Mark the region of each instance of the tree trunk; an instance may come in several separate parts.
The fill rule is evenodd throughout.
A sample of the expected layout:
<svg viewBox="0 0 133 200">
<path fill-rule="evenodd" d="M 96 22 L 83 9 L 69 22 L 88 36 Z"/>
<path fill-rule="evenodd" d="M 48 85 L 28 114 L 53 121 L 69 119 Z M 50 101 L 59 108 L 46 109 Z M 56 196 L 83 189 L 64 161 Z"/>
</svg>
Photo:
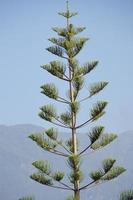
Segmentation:
<svg viewBox="0 0 133 200">
<path fill-rule="evenodd" d="M 72 137 L 73 153 L 75 155 L 77 155 L 77 139 L 75 126 L 76 124 L 76 115 L 75 113 L 71 111 L 72 121 Z M 80 200 L 80 195 L 79 184 L 79 180 L 75 180 L 74 183 L 74 187 L 75 191 L 74 192 L 74 196 L 76 200 Z M 73 89 L 72 82 L 71 80 L 70 82 L 70 99 L 72 104 L 74 102 L 74 98 Z M 69 75 L 70 81 L 72 78 L 73 75 L 70 69 L 71 63 L 70 61 L 69 64 Z M 77 166 L 75 164 L 73 171 L 74 169 L 75 174 L 77 170 Z"/>
<path fill-rule="evenodd" d="M 76 124 L 76 115 L 71 109 L 72 123 L 72 137 L 73 153 L 75 155 L 77 155 L 77 139 L 75 126 Z M 71 56 L 67 56 L 69 57 L 68 60 L 69 73 L 69 77 L 70 83 L 69 81 L 70 96 L 70 100 L 72 104 L 74 102 L 74 98 L 73 89 L 72 82 L 73 72 L 71 70 L 71 63 L 72 59 Z M 79 180 L 75 180 L 74 183 L 74 196 L 75 200 L 80 200 L 80 193 L 79 186 L 80 188 Z M 69 18 L 67 18 L 67 28 L 69 31 Z M 77 168 L 76 164 L 73 170 L 75 171 L 73 172 L 76 172 Z M 68 0 L 67 3 L 67 11 L 69 11 L 68 4 Z M 68 36 L 68 39 L 71 40 L 71 36 Z"/>
<path fill-rule="evenodd" d="M 80 200 L 80 191 L 78 190 L 74 192 L 74 200 Z"/>
</svg>

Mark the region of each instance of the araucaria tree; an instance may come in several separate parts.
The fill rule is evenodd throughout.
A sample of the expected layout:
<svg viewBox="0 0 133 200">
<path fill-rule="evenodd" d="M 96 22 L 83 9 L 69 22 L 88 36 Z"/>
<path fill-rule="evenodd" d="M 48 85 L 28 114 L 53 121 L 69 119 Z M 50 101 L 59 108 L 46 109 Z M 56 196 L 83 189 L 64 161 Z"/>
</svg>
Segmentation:
<svg viewBox="0 0 133 200">
<path fill-rule="evenodd" d="M 101 169 L 90 172 L 91 181 L 86 184 L 83 183 L 83 173 L 81 169 L 81 157 L 88 151 L 92 151 L 94 152 L 104 147 L 114 140 L 118 136 L 115 134 L 104 134 L 104 126 L 95 126 L 88 131 L 88 146 L 87 146 L 80 150 L 77 135 L 77 131 L 86 125 L 93 123 L 105 114 L 105 108 L 107 105 L 107 101 L 98 101 L 91 107 L 89 118 L 85 122 L 77 123 L 77 116 L 80 104 L 81 104 L 88 100 L 105 88 L 108 83 L 103 81 L 91 84 L 88 90 L 88 96 L 82 99 L 79 96 L 80 91 L 83 89 L 84 77 L 88 75 L 96 68 L 98 61 L 92 61 L 80 66 L 79 62 L 75 59 L 84 46 L 88 39 L 84 37 L 78 37 L 77 35 L 83 31 L 86 27 L 75 27 L 70 21 L 70 19 L 78 14 L 75 12 L 69 12 L 68 3 L 67 1 L 67 10 L 64 12 L 60 12 L 59 15 L 63 16 L 66 20 L 66 27 L 62 28 L 54 27 L 52 30 L 58 34 L 59 38 L 50 38 L 49 41 L 53 43 L 53 46 L 48 47 L 47 51 L 59 57 L 64 60 L 64 64 L 62 61 L 52 61 L 48 64 L 42 66 L 40 67 L 49 73 L 67 83 L 68 88 L 67 97 L 63 97 L 59 95 L 58 90 L 54 84 L 52 83 L 45 84 L 41 86 L 42 92 L 44 95 L 68 106 L 68 111 L 60 114 L 57 114 L 56 110 L 53 105 L 45 105 L 40 108 L 39 116 L 44 120 L 54 125 L 54 127 L 44 130 L 44 132 L 30 135 L 29 137 L 39 145 L 44 150 L 54 154 L 57 156 L 61 156 L 65 157 L 71 170 L 69 176 L 64 173 L 65 172 L 57 171 L 53 172 L 48 162 L 43 160 L 35 161 L 32 163 L 35 168 L 37 168 L 38 172 L 31 175 L 31 178 L 39 183 L 50 187 L 74 192 L 70 199 L 76 200 L 80 200 L 80 194 L 83 190 L 112 179 L 115 178 L 125 171 L 124 167 L 116 166 L 115 165 L 116 160 L 112 158 L 108 158 L 103 161 Z M 59 139 L 58 131 L 55 126 L 57 126 L 69 130 L 70 138 L 66 141 Z"/>
</svg>

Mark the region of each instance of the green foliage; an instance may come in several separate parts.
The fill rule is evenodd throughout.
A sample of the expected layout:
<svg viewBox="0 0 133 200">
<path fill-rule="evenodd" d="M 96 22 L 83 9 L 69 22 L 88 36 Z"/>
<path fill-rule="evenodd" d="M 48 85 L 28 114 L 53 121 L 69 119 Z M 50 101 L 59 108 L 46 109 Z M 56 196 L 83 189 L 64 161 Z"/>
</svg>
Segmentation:
<svg viewBox="0 0 133 200">
<path fill-rule="evenodd" d="M 68 19 L 69 18 L 76 16 L 78 13 L 76 12 L 71 12 L 68 10 L 65 12 L 59 12 L 58 14 Z"/>
<path fill-rule="evenodd" d="M 80 183 L 83 179 L 83 174 L 81 170 L 79 169 L 76 170 L 72 170 L 69 177 L 70 182 L 74 184 L 75 181 L 79 180 Z"/>
<path fill-rule="evenodd" d="M 79 63 L 77 59 L 73 58 L 71 61 L 71 65 L 69 66 L 71 71 L 73 72 L 72 82 L 72 84 L 74 79 L 77 75 L 76 74 L 76 71 L 79 67 Z"/>
<path fill-rule="evenodd" d="M 79 169 L 81 163 L 80 160 L 80 156 L 77 154 L 71 154 L 68 159 L 68 163 L 71 168 L 74 169 L 76 165 L 77 170 L 78 169 Z"/>
<path fill-rule="evenodd" d="M 73 151 L 73 143 L 71 137 L 70 139 L 66 141 L 66 145 L 72 153 Z"/>
<path fill-rule="evenodd" d="M 72 138 L 71 138 L 66 141 L 66 145 L 72 153 L 73 151 L 73 145 Z M 77 151 L 78 149 L 79 143 L 77 139 L 76 141 L 77 147 Z"/>
<path fill-rule="evenodd" d="M 85 43 L 88 39 L 89 38 L 75 38 L 69 42 L 67 42 L 67 47 L 66 48 L 68 57 L 70 57 L 71 55 L 72 58 L 76 56 L 81 50 L 83 47 Z"/>
<path fill-rule="evenodd" d="M 65 52 L 64 52 L 62 48 L 58 46 L 52 46 L 47 48 L 46 49 L 46 50 L 53 54 L 54 54 L 60 57 L 63 57 Z"/>
<path fill-rule="evenodd" d="M 63 176 L 66 175 L 62 172 L 57 171 L 57 172 L 54 173 L 52 177 L 55 179 L 53 180 L 60 181 L 65 177 Z"/>
<path fill-rule="evenodd" d="M 80 200 L 76 197 L 70 196 L 65 200 Z"/>
<path fill-rule="evenodd" d="M 57 129 L 53 128 L 48 128 L 50 129 L 45 130 L 45 133 L 49 138 L 53 140 L 57 140 L 58 133 Z"/>
<path fill-rule="evenodd" d="M 58 39 L 53 37 L 53 38 L 48 39 L 49 41 L 61 47 L 65 48 L 65 44 L 66 40 L 63 38 L 58 38 Z"/>
<path fill-rule="evenodd" d="M 115 159 L 109 158 L 104 160 L 102 164 L 102 169 L 97 170 L 90 173 L 90 177 L 94 180 L 81 188 L 80 183 L 83 178 L 83 174 L 80 168 L 81 162 L 81 156 L 86 150 L 90 148 L 94 150 L 101 148 L 107 145 L 114 140 L 118 136 L 115 134 L 103 134 L 104 128 L 103 126 L 97 126 L 91 129 L 89 133 L 90 144 L 84 149 L 79 153 L 78 150 L 77 128 L 81 128 L 89 122 L 93 122 L 100 118 L 100 117 L 104 115 L 107 102 L 105 101 L 99 101 L 94 105 L 90 111 L 90 118 L 86 120 L 86 121 L 79 125 L 77 123 L 77 114 L 79 110 L 79 103 L 98 93 L 105 88 L 108 83 L 103 81 L 92 84 L 89 89 L 90 95 L 78 101 L 77 98 L 80 92 L 83 87 L 84 81 L 84 76 L 91 72 L 91 71 L 97 67 L 98 61 L 92 61 L 80 66 L 79 62 L 75 58 L 84 46 L 88 39 L 84 37 L 77 37 L 76 35 L 81 32 L 86 28 L 84 27 L 76 27 L 72 24 L 69 23 L 69 18 L 70 18 L 78 14 L 69 11 L 68 4 L 67 0 L 67 12 L 60 12 L 59 14 L 67 19 L 67 27 L 63 28 L 54 27 L 53 29 L 59 36 L 59 38 L 53 37 L 48 40 L 53 43 L 54 46 L 49 46 L 46 50 L 55 55 L 65 59 L 66 63 L 64 64 L 58 61 L 53 61 L 48 64 L 40 66 L 51 74 L 65 81 L 67 81 L 69 89 L 69 101 L 59 96 L 58 95 L 58 90 L 54 84 L 45 84 L 41 86 L 42 91 L 40 92 L 51 98 L 57 100 L 68 105 L 68 110 L 64 112 L 58 116 L 55 108 L 51 105 L 45 105 L 40 108 L 41 112 L 38 114 L 41 118 L 54 124 L 55 125 L 67 128 L 71 131 L 71 138 L 64 142 L 57 140 L 58 134 L 57 130 L 54 128 L 50 128 L 44 131 L 44 133 L 30 135 L 29 138 L 36 142 L 39 146 L 45 150 L 53 153 L 57 155 L 68 157 L 67 161 L 69 166 L 71 170 L 69 177 L 70 182 L 74 185 L 72 187 L 60 181 L 64 178 L 64 173 L 59 171 L 52 173 L 49 164 L 45 161 L 40 160 L 32 162 L 33 166 L 37 168 L 39 172 L 31 175 L 32 179 L 42 184 L 51 186 L 60 189 L 72 190 L 74 192 L 74 196 L 67 199 L 68 200 L 80 200 L 80 197 L 78 197 L 78 192 L 80 193 L 81 190 L 86 188 L 95 182 L 94 186 L 98 181 L 103 182 L 106 180 L 110 180 L 122 174 L 125 170 L 124 168 L 118 166 L 114 167 Z M 61 146 L 61 150 L 54 149 L 58 146 L 57 145 Z M 63 152 L 63 151 L 67 151 L 67 154 Z M 59 185 L 58 187 L 56 183 Z"/>
<path fill-rule="evenodd" d="M 94 171 L 90 173 L 90 177 L 95 181 L 99 180 L 104 174 L 105 173 L 101 170 L 96 170 L 98 171 Z"/>
<path fill-rule="evenodd" d="M 85 43 L 88 39 L 86 38 L 74 38 L 70 41 L 67 39 L 61 38 L 55 39 L 57 38 L 50 38 L 49 41 L 50 41 L 58 46 L 63 47 L 66 51 L 63 52 L 66 53 L 69 57 L 69 54 L 73 55 L 73 57 L 79 53 L 77 52 L 76 52 L 73 50 L 77 48 L 78 50 L 79 48 L 79 52 L 81 50 Z M 49 49 L 50 48 L 46 49 L 49 50 Z M 53 53 L 52 51 L 51 53 Z M 51 49 L 50 50 L 51 52 Z M 63 54 L 62 55 L 63 57 Z"/>
<path fill-rule="evenodd" d="M 126 170 L 123 167 L 119 166 L 113 166 L 116 160 L 111 158 L 107 158 L 109 159 L 105 159 L 103 162 L 103 169 L 97 170 L 90 173 L 90 177 L 95 181 L 100 180 L 102 181 L 114 179 L 115 178 L 124 172 Z"/>
<path fill-rule="evenodd" d="M 45 174 L 43 174 L 39 172 L 38 173 L 34 173 L 29 177 L 35 181 L 40 183 L 41 184 L 50 186 L 53 185 L 52 179 L 48 178 L 45 176 L 43 175 Z"/>
<path fill-rule="evenodd" d="M 113 166 L 116 161 L 115 159 L 109 158 L 107 160 L 106 158 L 103 162 L 103 168 L 105 173 L 107 173 Z"/>
<path fill-rule="evenodd" d="M 49 97 L 49 98 L 58 99 L 58 90 L 55 86 L 55 85 L 51 83 L 52 84 L 46 84 L 42 86 L 41 87 L 42 91 L 40 92 L 42 93 Z"/>
<path fill-rule="evenodd" d="M 23 197 L 18 200 L 35 200 L 35 198 L 28 196 L 30 197 Z"/>
<path fill-rule="evenodd" d="M 56 111 L 53 105 L 46 105 L 44 106 L 43 106 L 40 108 L 41 112 L 40 111 L 39 116 L 43 119 L 47 121 L 52 121 L 52 119 L 57 117 Z"/>
<path fill-rule="evenodd" d="M 72 24 L 70 24 L 68 28 L 69 34 L 69 36 L 73 37 L 74 36 L 80 33 L 86 29 L 85 27 L 76 27 Z"/>
<path fill-rule="evenodd" d="M 117 138 L 117 135 L 112 133 L 110 134 L 102 134 L 100 138 L 99 137 L 99 141 L 98 139 L 94 144 L 92 144 L 91 148 L 95 150 L 99 148 L 101 148 L 107 145 L 111 142 Z"/>
<path fill-rule="evenodd" d="M 98 101 L 93 107 L 91 110 L 91 111 L 90 115 L 93 121 L 94 121 L 101 117 L 105 112 L 104 110 L 107 105 L 107 102 L 103 101 Z"/>
<path fill-rule="evenodd" d="M 79 34 L 77 33 L 81 33 L 84 29 L 85 31 L 85 27 L 76 27 L 72 24 L 70 24 L 67 30 L 67 28 L 61 28 L 55 27 L 51 29 L 56 32 L 59 36 L 66 37 L 68 37 L 68 35 L 74 37 L 72 36 Z"/>
<path fill-rule="evenodd" d="M 42 133 L 38 134 L 32 134 L 28 137 L 31 139 L 36 142 L 38 146 L 39 146 L 45 150 L 49 150 L 47 151 L 51 150 L 56 149 L 54 148 L 58 145 L 56 143 L 48 139 L 46 139 L 44 138 L 44 134 L 40 134 Z"/>
<path fill-rule="evenodd" d="M 70 18 L 77 15 L 79 13 L 75 12 L 70 12 L 69 10 L 66 12 L 59 12 L 58 14 L 66 18 Z"/>
<path fill-rule="evenodd" d="M 77 101 L 73 102 L 70 104 L 71 110 L 74 114 L 78 114 L 77 113 L 79 110 L 79 106 L 80 106 L 79 102 L 75 102 Z"/>
<path fill-rule="evenodd" d="M 118 200 L 133 200 L 133 190 L 126 190 L 128 191 L 123 191 L 120 195 L 120 199 Z"/>
<path fill-rule="evenodd" d="M 73 78 L 73 82 L 71 83 L 73 83 L 74 91 L 74 98 L 75 100 L 77 96 L 79 91 L 82 89 L 84 81 L 84 78 L 80 76 L 76 76 Z"/>
<path fill-rule="evenodd" d="M 105 88 L 105 86 L 109 83 L 107 82 L 99 82 L 97 83 L 93 83 L 90 87 L 89 91 L 90 93 L 90 97 L 96 94 L 101 91 L 101 90 Z"/>
<path fill-rule="evenodd" d="M 99 138 L 103 132 L 104 131 L 104 127 L 102 126 L 97 126 L 93 128 L 92 129 L 90 132 L 88 136 L 89 136 L 91 143 L 92 144 L 99 139 Z"/>
<path fill-rule="evenodd" d="M 113 166 L 107 174 L 104 174 L 106 175 L 102 177 L 102 180 L 110 180 L 115 178 L 121 174 L 126 171 L 125 168 L 117 166 L 114 167 Z"/>
<path fill-rule="evenodd" d="M 77 70 L 76 74 L 79 75 L 85 75 L 92 71 L 94 69 L 95 69 L 98 63 L 98 61 L 91 61 L 93 62 L 89 62 L 85 64 Z"/>
<path fill-rule="evenodd" d="M 68 125 L 72 124 L 71 123 L 72 117 L 71 118 L 71 113 L 67 111 L 67 112 L 61 114 L 60 117 L 63 122 Z"/>
<path fill-rule="evenodd" d="M 68 31 L 67 28 L 61 28 L 55 27 L 51 29 L 56 32 L 57 32 L 59 36 L 66 37 L 68 35 Z"/>
<path fill-rule="evenodd" d="M 74 36 L 80 33 L 86 29 L 85 27 L 76 27 L 72 24 L 70 24 L 68 28 L 69 34 L 69 36 L 73 37 Z"/>
<path fill-rule="evenodd" d="M 32 165 L 42 172 L 47 175 L 49 175 L 51 172 L 50 166 L 47 161 L 40 160 L 38 161 L 34 161 L 32 164 Z"/>
<path fill-rule="evenodd" d="M 41 67 L 53 75 L 61 79 L 62 79 L 64 75 L 66 70 L 66 66 L 60 62 L 58 61 L 54 61 L 50 62 L 50 64 L 44 65 L 41 66 Z"/>
<path fill-rule="evenodd" d="M 77 92 L 81 90 L 83 86 L 84 81 L 83 77 L 79 76 L 75 76 L 73 79 L 73 84 L 74 88 Z"/>
</svg>

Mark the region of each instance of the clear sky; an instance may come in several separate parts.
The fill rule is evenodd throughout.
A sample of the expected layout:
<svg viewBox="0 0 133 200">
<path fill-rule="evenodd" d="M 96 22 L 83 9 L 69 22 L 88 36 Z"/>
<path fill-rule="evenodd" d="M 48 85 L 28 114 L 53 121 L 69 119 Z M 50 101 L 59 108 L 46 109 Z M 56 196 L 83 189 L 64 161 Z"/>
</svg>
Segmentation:
<svg viewBox="0 0 133 200">
<path fill-rule="evenodd" d="M 58 26 L 65 26 L 65 19 L 57 15 L 57 12 L 65 9 L 65 0 L 0 0 L 0 124 L 10 125 L 22 123 L 30 123 L 44 126 L 47 124 L 38 117 L 39 107 L 45 104 L 49 103 L 49 99 L 40 94 L 40 86 L 47 82 L 55 82 L 61 92 L 64 88 L 62 86 L 62 82 L 57 82 L 57 79 L 51 77 L 39 67 L 42 64 L 46 64 L 52 60 L 57 60 L 58 58 L 48 53 L 45 48 L 49 46 L 48 38 L 57 35 L 51 31 L 51 27 Z M 99 60 L 99 64 L 96 70 L 87 77 L 85 85 L 87 89 L 89 83 L 102 80 L 105 80 L 110 82 L 107 88 L 93 99 L 95 101 L 100 99 L 107 100 L 109 104 L 107 109 L 107 113 L 103 118 L 101 122 L 106 126 L 107 131 L 122 132 L 128 130 L 133 130 L 133 0 L 70 0 L 70 6 L 72 10 L 76 11 L 80 14 L 71 21 L 77 25 L 81 25 L 87 28 L 82 35 L 84 35 L 90 38 L 90 40 L 77 58 L 83 63 L 94 59 Z M 90 104 L 86 102 L 82 107 L 83 112 L 87 115 L 89 111 Z M 61 111 L 59 104 L 57 104 L 57 109 Z"/>
</svg>

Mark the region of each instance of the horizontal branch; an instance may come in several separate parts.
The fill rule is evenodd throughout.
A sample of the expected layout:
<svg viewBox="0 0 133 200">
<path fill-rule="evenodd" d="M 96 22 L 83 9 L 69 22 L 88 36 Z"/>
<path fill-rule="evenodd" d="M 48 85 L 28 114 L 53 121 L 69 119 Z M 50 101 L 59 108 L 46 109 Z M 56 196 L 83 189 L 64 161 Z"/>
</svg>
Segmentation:
<svg viewBox="0 0 133 200">
<path fill-rule="evenodd" d="M 64 100 L 64 103 L 70 104 L 70 102 L 62 97 L 58 96 L 59 99 L 61 99 L 60 102 L 62 99 L 62 103 Z"/>
<path fill-rule="evenodd" d="M 57 140 L 50 138 L 51 140 L 53 140 L 57 145 L 61 146 L 66 151 L 70 154 L 72 152 L 67 149 L 65 145 L 62 144 L 59 140 L 56 139 Z M 60 153 L 63 153 L 63 152 L 60 152 Z M 57 151 L 57 150 L 56 151 Z M 58 151 L 59 152 L 59 151 Z"/>
<path fill-rule="evenodd" d="M 83 190 L 83 189 L 89 189 L 90 187 L 93 187 L 99 184 L 101 184 L 101 183 L 107 182 L 107 181 L 102 181 L 100 180 L 101 179 L 101 177 L 98 180 L 95 180 L 80 188 L 79 190 Z M 108 173 L 108 171 L 103 174 L 102 177 L 105 176 Z M 95 183 L 95 185 L 93 185 Z M 89 186 L 91 186 L 89 187 Z M 101 182 L 100 181 L 101 181 Z M 89 188 L 88 187 L 89 187 Z"/>
<path fill-rule="evenodd" d="M 64 186 L 70 190 L 74 190 L 73 191 L 75 190 L 66 184 L 60 181 L 59 182 L 60 184 Z"/>
<path fill-rule="evenodd" d="M 91 144 L 89 145 L 83 150 L 78 154 L 80 155 L 82 154 L 91 147 Z"/>
<path fill-rule="evenodd" d="M 72 152 L 68 150 L 64 145 L 59 142 L 56 143 L 61 146 L 63 149 L 64 147 L 64 151 L 65 150 L 69 153 L 70 153 Z"/>
<path fill-rule="evenodd" d="M 51 147 L 51 149 L 47 150 L 49 149 L 44 149 L 44 150 L 54 154 L 59 155 L 64 157 L 68 157 L 69 155 L 62 152 L 58 151 L 54 149 L 54 151 Z"/>
<path fill-rule="evenodd" d="M 72 190 L 74 189 L 70 189 L 66 187 L 63 187 L 51 185 L 46 185 L 46 186 L 58 189 L 67 190 Z"/>
<path fill-rule="evenodd" d="M 64 182 L 55 180 L 50 174 L 47 174 L 47 176 L 51 178 L 55 181 L 59 183 L 64 186 L 65 186 L 64 190 L 65 189 L 70 190 L 75 190 L 66 184 Z M 63 189 L 61 186 L 61 188 L 59 187 L 61 189 Z M 55 187 L 56 187 L 56 186 L 55 185 Z M 57 185 L 57 187 L 58 187 L 58 186 Z"/>
<path fill-rule="evenodd" d="M 79 189 L 81 190 L 84 189 L 88 189 L 92 188 L 96 186 L 107 182 L 107 180 L 105 181 L 100 181 L 102 182 L 98 181 L 94 181 L 90 183 L 92 184 L 88 184 L 88 186 L 84 188 L 83 187 Z M 94 183 L 95 183 L 95 184 L 94 185 Z M 90 186 L 90 187 L 89 188 L 89 186 Z"/>
<path fill-rule="evenodd" d="M 63 78 L 63 79 L 67 81 L 70 81 L 69 77 L 65 74 L 63 74 L 66 78 L 67 79 Z"/>
<path fill-rule="evenodd" d="M 65 126 L 52 121 L 48 121 L 51 123 L 57 126 L 59 126 L 65 128 L 71 129 L 71 127 Z"/>
<path fill-rule="evenodd" d="M 79 189 L 80 190 L 82 190 L 86 188 L 96 182 L 97 181 L 93 181 L 84 186 Z"/>
<path fill-rule="evenodd" d="M 67 59 L 68 61 L 68 58 L 64 56 L 58 56 L 64 59 Z"/>
<path fill-rule="evenodd" d="M 79 103 L 80 103 L 90 98 L 90 95 L 80 100 L 79 99 Z"/>
<path fill-rule="evenodd" d="M 62 100 L 56 99 L 55 100 L 62 103 L 69 104 L 67 102 Z M 58 96 L 58 98 L 59 98 L 59 97 Z"/>
<path fill-rule="evenodd" d="M 69 128 L 71 127 L 67 126 L 61 121 L 57 118 L 54 119 L 57 121 L 61 124 L 63 125 L 59 125 L 65 128 Z"/>
<path fill-rule="evenodd" d="M 82 127 L 91 121 L 93 118 L 90 118 L 90 119 L 80 125 L 74 128 L 77 129 L 78 129 Z"/>
<path fill-rule="evenodd" d="M 68 157 L 69 155 L 64 153 L 57 150 L 54 150 L 54 153 L 65 157 Z"/>
</svg>

